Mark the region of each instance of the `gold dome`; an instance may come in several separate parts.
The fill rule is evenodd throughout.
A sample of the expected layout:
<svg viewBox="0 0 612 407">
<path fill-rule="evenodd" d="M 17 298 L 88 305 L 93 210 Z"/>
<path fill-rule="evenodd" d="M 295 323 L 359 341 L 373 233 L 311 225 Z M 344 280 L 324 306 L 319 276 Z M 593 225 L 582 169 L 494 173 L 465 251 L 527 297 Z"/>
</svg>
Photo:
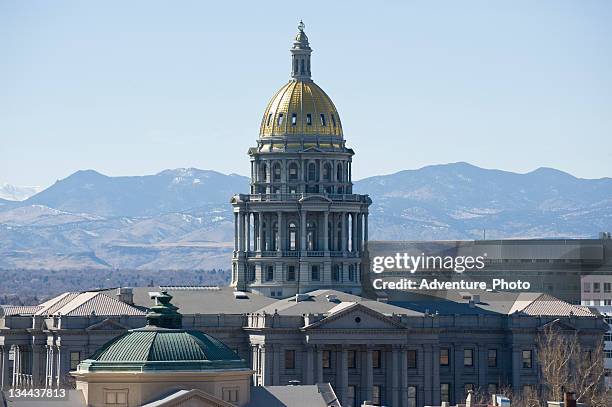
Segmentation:
<svg viewBox="0 0 612 407">
<path fill-rule="evenodd" d="M 290 81 L 276 92 L 268 104 L 263 117 L 260 129 L 260 137 L 269 137 L 293 135 L 297 136 L 306 135 L 336 136 L 341 138 L 343 134 L 339 115 L 333 103 L 327 94 L 317 85 L 313 81 L 294 80 Z"/>
</svg>

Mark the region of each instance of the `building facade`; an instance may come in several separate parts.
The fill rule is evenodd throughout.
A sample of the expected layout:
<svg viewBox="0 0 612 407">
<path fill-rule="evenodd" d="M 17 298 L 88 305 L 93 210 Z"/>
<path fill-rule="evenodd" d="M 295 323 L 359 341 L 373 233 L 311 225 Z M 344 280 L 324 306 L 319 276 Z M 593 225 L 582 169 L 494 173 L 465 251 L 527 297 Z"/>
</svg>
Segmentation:
<svg viewBox="0 0 612 407">
<path fill-rule="evenodd" d="M 232 285 L 240 290 L 248 290 L 280 298 L 332 286 L 344 291 L 359 294 L 361 287 L 360 275 L 363 263 L 363 254 L 368 236 L 368 208 L 371 202 L 367 195 L 353 194 L 351 165 L 354 151 L 346 146 L 339 114 L 330 98 L 311 78 L 311 48 L 301 23 L 291 51 L 291 80 L 278 90 L 269 102 L 262 119 L 257 146 L 248 150 L 251 162 L 251 190 L 249 194 L 239 194 L 232 198 L 235 220 L 235 237 L 232 266 Z"/>
</svg>

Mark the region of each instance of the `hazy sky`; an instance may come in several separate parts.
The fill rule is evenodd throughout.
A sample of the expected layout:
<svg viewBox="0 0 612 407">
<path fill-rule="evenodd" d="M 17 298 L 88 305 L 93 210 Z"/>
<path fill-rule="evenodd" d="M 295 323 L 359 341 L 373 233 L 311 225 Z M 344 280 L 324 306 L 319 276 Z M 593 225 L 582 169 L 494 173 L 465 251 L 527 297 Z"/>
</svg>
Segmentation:
<svg viewBox="0 0 612 407">
<path fill-rule="evenodd" d="M 358 178 L 440 163 L 466 161 L 483 167 L 526 172 L 541 166 L 554 167 L 588 179 L 612 175 L 612 1 L 370 1 L 366 2 L 164 1 L 0 1 L 0 182 L 45 186 L 77 170 L 91 168 L 109 175 L 142 175 L 182 166 L 248 174 L 247 150 L 257 139 L 259 122 L 268 99 L 289 77 L 291 44 L 299 20 L 303 18 L 313 51 L 313 79 L 331 96 L 340 112 L 348 144 L 356 150 L 354 176 Z"/>
</svg>

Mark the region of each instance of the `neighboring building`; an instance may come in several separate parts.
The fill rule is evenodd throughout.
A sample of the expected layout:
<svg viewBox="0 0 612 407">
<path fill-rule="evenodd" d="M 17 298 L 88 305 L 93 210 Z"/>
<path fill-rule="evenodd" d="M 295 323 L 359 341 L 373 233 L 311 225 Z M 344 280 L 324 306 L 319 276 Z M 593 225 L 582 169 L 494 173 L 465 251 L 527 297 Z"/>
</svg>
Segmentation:
<svg viewBox="0 0 612 407">
<path fill-rule="evenodd" d="M 316 289 L 333 287 L 342 291 L 359 294 L 361 290 L 360 276 L 363 265 L 364 244 L 368 238 L 368 208 L 371 202 L 367 195 L 353 194 L 351 165 L 354 151 L 346 146 L 339 114 L 330 98 L 311 78 L 311 48 L 301 23 L 292 48 L 291 80 L 277 91 L 266 108 L 262 119 L 257 146 L 247 150 L 251 160 L 251 194 L 240 194 L 232 197 L 235 219 L 235 242 L 232 266 L 232 286 L 240 290 L 247 290 L 278 298 L 282 298 Z"/>
</svg>

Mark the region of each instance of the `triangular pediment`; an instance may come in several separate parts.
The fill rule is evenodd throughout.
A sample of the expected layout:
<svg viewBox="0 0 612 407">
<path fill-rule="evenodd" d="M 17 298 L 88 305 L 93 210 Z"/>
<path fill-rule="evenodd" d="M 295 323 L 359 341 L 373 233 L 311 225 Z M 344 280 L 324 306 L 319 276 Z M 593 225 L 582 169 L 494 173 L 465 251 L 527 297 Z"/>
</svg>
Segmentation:
<svg viewBox="0 0 612 407">
<path fill-rule="evenodd" d="M 155 406 L 156 407 L 179 407 L 177 406 L 186 407 L 235 407 L 235 405 L 220 399 L 210 394 L 197 389 L 192 389 L 190 390 L 179 390 L 172 394 L 164 398 L 148 404 L 143 405 L 143 407 Z"/>
<path fill-rule="evenodd" d="M 308 195 L 299 199 L 299 202 L 323 202 L 328 203 L 333 202 L 328 198 L 323 195 L 319 195 L 317 194 L 315 195 Z"/>
<path fill-rule="evenodd" d="M 325 151 L 317 147 L 309 147 L 304 149 L 303 148 L 302 152 L 323 152 Z"/>
<path fill-rule="evenodd" d="M 114 330 L 127 330 L 131 328 L 111 319 L 107 318 L 100 322 L 94 324 L 86 328 L 87 331 L 93 331 Z"/>
<path fill-rule="evenodd" d="M 328 316 L 303 328 L 306 329 L 349 329 L 353 330 L 366 329 L 402 329 L 406 327 L 399 322 L 359 303 L 340 303 L 338 306 L 331 310 Z"/>
<path fill-rule="evenodd" d="M 568 321 L 560 319 L 556 319 L 546 323 L 539 326 L 538 330 L 542 331 L 550 329 L 561 332 L 574 332 L 578 329 Z"/>
</svg>

